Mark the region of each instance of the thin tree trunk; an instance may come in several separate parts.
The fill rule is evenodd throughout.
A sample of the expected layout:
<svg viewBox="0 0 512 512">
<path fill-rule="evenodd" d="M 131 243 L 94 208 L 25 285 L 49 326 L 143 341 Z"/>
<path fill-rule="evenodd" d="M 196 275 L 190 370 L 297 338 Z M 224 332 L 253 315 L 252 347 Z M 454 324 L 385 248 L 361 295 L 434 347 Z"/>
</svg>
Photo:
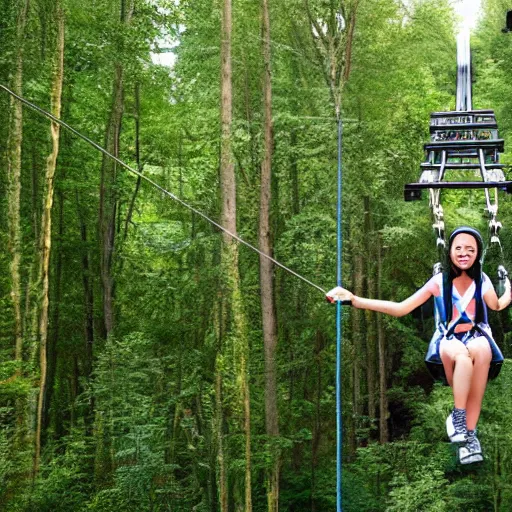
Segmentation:
<svg viewBox="0 0 512 512">
<path fill-rule="evenodd" d="M 94 301 L 93 288 L 90 281 L 91 273 L 90 257 L 88 248 L 88 237 L 87 224 L 82 213 L 78 191 L 76 191 L 76 199 L 80 229 L 80 233 L 82 245 L 82 257 L 81 255 L 84 310 L 84 328 L 85 350 L 85 356 L 84 375 L 88 380 L 91 376 L 93 364 L 94 328 Z"/>
<path fill-rule="evenodd" d="M 232 121 L 232 81 L 231 48 L 232 15 L 231 11 L 232 7 L 231 0 L 223 0 L 222 23 L 221 60 L 221 131 L 220 176 L 222 207 L 222 225 L 232 233 L 236 232 L 236 181 L 234 169 L 234 163 L 231 139 Z M 232 239 L 227 234 L 223 233 L 224 246 L 234 245 Z"/>
<path fill-rule="evenodd" d="M 46 194 L 41 227 L 42 252 L 41 257 L 41 277 L 42 291 L 41 310 L 39 324 L 40 350 L 40 386 L 38 400 L 34 463 L 34 474 L 38 473 L 40 464 L 42 425 L 43 412 L 47 373 L 47 343 L 49 300 L 49 268 L 51 248 L 51 227 L 54 185 L 54 179 L 59 148 L 60 124 L 52 122 L 51 126 L 52 146 L 52 151 L 47 160 L 45 183 Z M 51 99 L 52 113 L 55 117 L 60 118 L 64 67 L 64 14 L 60 0 L 56 0 L 55 8 L 57 28 L 57 38 L 53 74 L 52 95 Z"/>
<path fill-rule="evenodd" d="M 221 263 L 224 288 L 230 301 L 232 321 L 232 336 L 230 336 L 230 344 L 234 344 L 232 352 L 234 359 L 235 372 L 241 408 L 243 412 L 243 428 L 245 440 L 245 501 L 243 505 L 244 512 L 252 512 L 251 475 L 251 447 L 249 381 L 247 368 L 249 352 L 247 324 L 242 304 L 238 263 L 238 245 L 224 232 L 223 237 L 222 259 Z M 221 38 L 221 137 L 220 160 L 220 180 L 222 207 L 221 222 L 231 233 L 236 233 L 236 181 L 234 167 L 233 149 L 231 141 L 232 121 L 232 75 L 231 54 L 232 20 L 232 0 L 223 0 Z M 227 512 L 227 505 L 224 496 L 220 496 L 221 512 Z M 221 488 L 227 491 L 227 481 L 221 483 Z M 220 475 L 225 474 L 221 467 Z"/>
<path fill-rule="evenodd" d="M 39 202 L 39 174 L 42 172 L 38 165 L 37 150 L 37 143 L 34 142 L 32 146 L 32 153 L 31 158 L 32 162 L 31 199 L 34 251 L 34 256 L 27 271 L 28 279 L 25 292 L 25 311 L 23 317 L 22 325 L 24 344 L 28 342 L 30 347 L 35 347 L 37 339 L 37 321 L 39 314 L 39 298 L 35 292 L 39 269 L 39 256 L 38 252 L 40 244 L 40 233 L 39 226 L 42 214 Z M 35 352 L 34 348 L 31 352 Z"/>
<path fill-rule="evenodd" d="M 10 266 L 11 282 L 11 296 L 14 318 L 15 360 L 21 363 L 23 356 L 23 341 L 21 307 L 21 283 L 20 274 L 21 252 L 20 214 L 21 178 L 22 115 L 22 103 L 11 97 L 10 102 L 10 114 L 7 159 L 8 183 L 7 191 L 9 238 L 8 244 L 11 260 Z M 14 65 L 14 70 L 11 87 L 16 94 L 22 95 L 23 71 L 23 57 L 25 28 L 28 12 L 29 0 L 23 0 L 17 17 L 16 36 L 16 53 Z M 21 364 L 17 369 L 17 374 L 21 374 Z"/>
<path fill-rule="evenodd" d="M 342 79 L 345 84 L 348 80 L 351 72 L 352 54 L 352 49 L 354 36 L 354 32 L 356 24 L 356 17 L 359 0 L 355 0 L 350 14 L 349 21 L 348 31 L 345 44 L 345 59 L 344 64 L 343 75 Z"/>
<path fill-rule="evenodd" d="M 240 341 L 240 373 L 238 378 L 241 382 L 241 396 L 243 404 L 243 418 L 245 441 L 245 499 L 244 512 L 252 512 L 252 504 L 251 445 L 251 421 L 250 398 L 248 367 L 249 348 L 248 339 L 248 331 L 245 314 L 242 307 L 242 300 L 239 279 L 238 277 L 238 287 L 233 295 L 234 309 L 234 320 L 236 325 L 235 338 Z"/>
<path fill-rule="evenodd" d="M 104 155 L 101 168 L 100 189 L 100 209 L 99 213 L 100 223 L 100 229 L 101 259 L 100 268 L 103 296 L 104 334 L 106 337 L 112 331 L 114 323 L 113 298 L 114 279 L 113 274 L 113 264 L 115 244 L 115 228 L 118 200 L 115 186 L 117 171 L 117 164 Z M 105 147 L 112 155 L 119 157 L 119 143 L 123 113 L 124 94 L 123 89 L 123 67 L 116 63 L 115 67 L 112 105 L 105 138 Z"/>
<path fill-rule="evenodd" d="M 376 313 L 368 310 L 365 312 L 367 329 L 366 344 L 366 375 L 368 398 L 368 412 L 370 432 L 371 432 L 376 416 L 376 372 L 375 355 L 376 339 L 377 335 L 376 328 Z M 364 196 L 364 238 L 366 267 L 364 273 L 366 277 L 367 289 L 367 296 L 374 299 L 376 295 L 376 289 L 374 261 L 374 248 L 370 242 L 373 238 L 373 222 L 370 207 L 370 197 Z"/>
<path fill-rule="evenodd" d="M 44 401 L 42 425 L 43 434 L 43 445 L 46 438 L 46 432 L 50 423 L 50 413 L 49 415 L 50 405 L 53 397 L 57 360 L 57 342 L 59 338 L 59 327 L 60 307 L 62 292 L 62 240 L 64 233 L 64 217 L 63 219 L 64 196 L 61 189 L 57 194 L 58 200 L 58 235 L 59 245 L 55 265 L 55 288 L 54 303 L 51 326 L 52 325 L 51 335 L 48 345 L 48 374 L 46 390 Z"/>
<path fill-rule="evenodd" d="M 260 204 L 259 235 L 259 247 L 266 254 L 271 256 L 273 252 L 270 219 L 272 170 L 273 140 L 271 67 L 269 0 L 262 0 L 262 24 L 264 75 L 263 87 L 264 105 L 264 156 L 261 167 Z M 264 344 L 265 380 L 265 419 L 266 433 L 270 439 L 279 436 L 279 417 L 277 395 L 277 372 L 276 363 L 277 331 L 274 295 L 273 263 L 260 255 L 260 276 L 263 337 Z M 280 454 L 275 443 L 270 445 L 272 463 L 266 474 L 267 498 L 267 506 L 268 512 L 277 512 L 279 500 L 279 480 Z"/>
<path fill-rule="evenodd" d="M 223 0 L 221 39 L 221 136 L 220 159 L 220 181 L 222 208 L 222 218 L 221 223 L 230 231 L 236 230 L 236 192 L 234 176 L 234 167 L 231 143 L 232 103 L 231 76 L 231 0 Z M 219 325 L 218 333 L 219 339 L 219 353 L 216 360 L 215 371 L 216 417 L 218 479 L 220 512 L 228 512 L 229 494 L 227 471 L 224 443 L 223 376 L 222 362 L 223 342 L 225 327 L 223 317 L 225 306 L 222 296 L 220 300 Z M 223 269 L 222 276 L 228 271 L 225 253 L 232 242 L 229 237 L 223 234 L 221 264 Z"/>
<path fill-rule="evenodd" d="M 361 392 L 360 388 L 361 384 L 360 358 L 359 354 L 363 345 L 364 328 L 363 311 L 356 308 L 351 308 L 352 318 L 352 335 L 353 357 L 352 363 L 353 371 L 353 405 L 354 425 L 355 433 L 360 426 L 362 416 L 361 399 Z M 363 261 L 360 247 L 355 247 L 353 253 L 353 272 L 354 280 L 353 285 L 354 295 L 363 296 Z M 354 451 L 357 444 L 356 436 L 354 435 L 353 441 L 354 445 L 353 447 Z"/>
<path fill-rule="evenodd" d="M 224 440 L 223 410 L 222 403 L 222 374 L 220 358 L 218 358 L 216 363 L 215 374 L 215 429 L 217 436 L 217 462 L 218 468 L 217 483 L 219 491 L 219 503 L 221 512 L 228 512 L 228 487 L 227 470 L 225 457 Z"/>
<path fill-rule="evenodd" d="M 79 223 L 81 243 L 81 265 L 83 292 L 83 325 L 85 352 L 85 356 L 83 368 L 83 375 L 89 383 L 92 377 L 94 350 L 94 293 L 93 286 L 91 282 L 91 272 L 90 255 L 88 247 L 89 242 L 87 224 L 83 213 L 78 190 L 75 191 L 77 214 Z M 88 434 L 92 434 L 94 422 L 94 395 L 90 395 L 86 410 L 84 416 L 85 429 Z"/>
<path fill-rule="evenodd" d="M 378 347 L 379 369 L 379 439 L 381 444 L 389 442 L 388 421 L 389 412 L 388 410 L 387 385 L 386 343 L 385 333 L 381 315 L 377 315 Z M 377 298 L 382 299 L 381 289 L 382 277 L 382 243 L 379 237 L 378 241 L 377 254 L 378 258 L 377 263 L 378 263 L 377 280 L 378 284 L 377 289 Z"/>
<path fill-rule="evenodd" d="M 8 245 L 10 260 L 11 290 L 11 299 L 14 324 L 14 358 L 17 363 L 15 375 L 19 376 L 22 372 L 23 350 L 23 322 L 21 312 L 21 278 L 20 274 L 21 258 L 21 222 L 20 218 L 21 176 L 21 149 L 23 138 L 23 108 L 21 103 L 11 96 L 10 100 L 9 135 L 7 141 L 7 220 L 9 232 Z M 29 0 L 20 0 L 17 14 L 15 47 L 16 51 L 13 66 L 14 70 L 11 82 L 11 88 L 18 96 L 23 96 L 23 60 L 25 31 L 30 3 Z M 25 433 L 25 405 L 23 399 L 16 399 L 16 432 L 14 445 L 16 450 L 20 449 Z M 30 286 L 27 292 L 27 298 L 30 302 Z"/>
<path fill-rule="evenodd" d="M 137 170 L 141 173 L 143 172 L 143 167 L 140 160 L 140 84 L 138 81 L 135 87 L 135 105 L 134 109 L 135 131 L 135 158 Z M 136 200 L 142 180 L 141 176 L 138 175 L 135 188 L 131 199 L 126 217 L 124 231 L 123 239 L 126 240 L 130 223 L 132 218 Z M 180 197 L 182 196 L 181 189 L 182 187 L 180 178 Z M 180 141 L 180 150 L 181 148 L 181 139 Z M 181 166 L 180 168 L 180 174 L 181 172 Z"/>
<path fill-rule="evenodd" d="M 119 199 L 116 189 L 117 173 L 117 163 L 105 155 L 102 160 L 100 184 L 100 205 L 99 209 L 100 229 L 101 259 L 100 268 L 103 296 L 104 331 L 103 335 L 107 337 L 114 327 L 114 278 L 113 271 L 115 255 L 116 225 L 118 213 Z M 104 146 L 112 155 L 119 157 L 120 136 L 124 111 L 124 68 L 120 62 L 116 62 L 114 68 L 114 76 L 111 109 L 106 129 Z M 125 25 L 129 24 L 133 13 L 133 0 L 121 0 L 120 9 L 121 22 Z"/>
</svg>

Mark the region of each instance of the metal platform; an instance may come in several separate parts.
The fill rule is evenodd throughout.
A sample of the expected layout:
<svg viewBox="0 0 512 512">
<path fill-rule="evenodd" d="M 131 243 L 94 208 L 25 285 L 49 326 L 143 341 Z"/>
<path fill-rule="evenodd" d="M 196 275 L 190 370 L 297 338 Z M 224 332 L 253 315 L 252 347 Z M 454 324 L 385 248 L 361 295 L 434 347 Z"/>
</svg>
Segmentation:
<svg viewBox="0 0 512 512">
<path fill-rule="evenodd" d="M 433 228 L 437 238 L 436 244 L 440 252 L 440 262 L 445 248 L 444 214 L 441 202 L 442 190 L 447 189 L 483 189 L 486 206 L 484 210 L 488 216 L 489 233 L 491 242 L 499 241 L 498 235 L 501 224 L 497 219 L 498 205 L 498 192 L 512 193 L 512 181 L 507 181 L 505 170 L 506 166 L 499 161 L 499 155 L 504 152 L 504 140 L 499 137 L 497 124 L 494 111 L 490 109 L 480 110 L 472 110 L 471 57 L 470 53 L 469 32 L 459 34 L 457 42 L 457 63 L 456 110 L 430 113 L 430 141 L 424 144 L 425 159 L 421 166 L 421 174 L 417 183 L 407 183 L 404 188 L 404 200 L 409 201 L 421 199 L 423 189 L 428 190 L 429 202 L 433 217 Z"/>
<path fill-rule="evenodd" d="M 463 163 L 447 162 L 444 167 L 447 170 L 476 170 L 481 168 L 480 163 Z M 438 170 L 442 167 L 441 163 L 421 163 L 420 166 L 422 170 Z M 486 164 L 485 168 L 489 170 L 502 169 L 506 168 L 505 164 L 497 163 L 492 164 Z"/>
<path fill-rule="evenodd" d="M 504 152 L 504 139 L 489 140 L 465 140 L 443 141 L 437 141 L 428 143 L 423 146 L 426 151 L 444 151 L 442 150 L 451 151 L 467 151 L 473 149 L 495 149 L 500 152 Z"/>
<path fill-rule="evenodd" d="M 420 200 L 422 197 L 422 190 L 427 189 L 432 189 L 436 190 L 441 189 L 491 189 L 493 188 L 504 191 L 508 193 L 512 193 L 512 181 L 504 181 L 484 182 L 480 181 L 464 182 L 460 182 L 441 182 L 419 183 L 410 183 L 405 185 L 404 190 L 404 199 L 407 201 Z"/>
</svg>

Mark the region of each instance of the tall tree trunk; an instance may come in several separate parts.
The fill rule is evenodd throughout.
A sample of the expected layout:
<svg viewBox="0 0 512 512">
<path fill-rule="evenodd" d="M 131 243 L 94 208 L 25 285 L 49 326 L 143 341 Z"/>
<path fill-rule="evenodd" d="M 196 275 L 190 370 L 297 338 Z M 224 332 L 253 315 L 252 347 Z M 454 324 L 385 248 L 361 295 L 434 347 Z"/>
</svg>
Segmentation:
<svg viewBox="0 0 512 512">
<path fill-rule="evenodd" d="M 389 412 L 388 410 L 387 387 L 387 368 L 386 355 L 385 332 L 382 319 L 382 315 L 378 314 L 377 319 L 378 345 L 379 373 L 379 439 L 381 444 L 389 442 L 388 421 Z M 382 242 L 379 237 L 377 251 L 377 262 L 378 266 L 377 273 L 377 298 L 382 299 L 381 289 L 382 277 Z"/>
<path fill-rule="evenodd" d="M 134 91 L 134 104 L 135 138 L 135 155 L 136 167 L 139 173 L 143 173 L 143 167 L 140 158 L 140 83 L 137 81 Z M 137 176 L 136 185 L 131 199 L 129 205 L 125 221 L 123 240 L 126 240 L 128 233 L 129 225 L 130 225 L 136 200 L 141 184 L 142 180 L 141 176 Z M 180 197 L 182 196 L 181 171 L 181 165 L 180 168 Z M 181 138 L 180 141 L 180 149 L 179 153 L 181 157 Z"/>
<path fill-rule="evenodd" d="M 353 380 L 353 406 L 354 426 L 355 434 L 360 427 L 362 415 L 361 390 L 361 369 L 360 354 L 361 350 L 364 345 L 364 312 L 356 308 L 351 308 L 352 320 L 352 342 L 353 352 L 352 356 Z M 363 276 L 364 268 L 361 248 L 357 244 L 353 250 L 353 285 L 354 295 L 363 296 Z M 357 436 L 354 435 L 351 446 L 355 454 L 355 448 L 357 445 Z"/>
<path fill-rule="evenodd" d="M 84 369 L 84 375 L 88 380 L 91 376 L 93 364 L 94 328 L 94 300 L 93 287 L 91 281 L 91 272 L 90 257 L 88 247 L 88 235 L 87 224 L 83 214 L 78 190 L 76 190 L 76 200 L 82 247 L 81 261 L 82 271 L 84 318 L 85 360 Z"/>
<path fill-rule="evenodd" d="M 34 293 L 35 283 L 38 277 L 38 254 L 34 254 L 34 256 L 27 271 L 27 283 L 25 291 L 25 310 L 22 320 L 22 329 L 25 346 L 28 340 L 33 345 L 37 337 L 37 323 L 39 303 L 38 303 L 39 297 Z M 33 245 L 35 253 L 39 250 L 40 238 L 39 226 L 41 219 L 41 210 L 39 202 L 39 176 L 41 172 L 38 163 L 38 143 L 34 141 L 31 148 L 31 169 L 32 173 L 31 186 L 31 205 L 32 215 Z"/>
<path fill-rule="evenodd" d="M 375 355 L 376 339 L 377 335 L 376 328 L 376 313 L 372 311 L 365 311 L 367 329 L 366 336 L 366 376 L 368 399 L 368 411 L 370 434 L 372 430 L 376 416 L 376 372 Z M 365 272 L 367 287 L 367 296 L 374 299 L 376 295 L 376 289 L 374 261 L 374 248 L 370 241 L 373 240 L 373 222 L 369 197 L 365 196 L 363 200 L 364 204 L 364 223 L 365 267 Z"/>
<path fill-rule="evenodd" d="M 221 137 L 220 160 L 220 182 L 222 207 L 222 225 L 231 231 L 236 228 L 236 192 L 234 180 L 234 168 L 231 142 L 232 102 L 231 79 L 231 0 L 223 0 L 221 39 Z M 227 464 L 225 453 L 223 393 L 223 341 L 225 333 L 225 323 L 223 318 L 225 307 L 225 300 L 221 295 L 219 305 L 219 310 L 216 314 L 218 321 L 218 353 L 215 366 L 215 387 L 217 450 L 217 462 L 218 466 L 217 479 L 219 491 L 218 495 L 220 508 L 220 512 L 228 512 L 229 494 Z M 226 249 L 232 242 L 229 237 L 223 234 L 221 265 L 222 270 L 221 277 L 224 281 L 224 274 L 228 271 L 225 254 Z M 235 205 L 230 203 L 235 200 Z M 234 210 L 235 213 L 228 214 Z"/>
<path fill-rule="evenodd" d="M 36 290 L 39 284 L 37 283 L 39 270 L 39 250 L 41 238 L 39 226 L 41 221 L 42 214 L 40 201 L 39 184 L 39 177 L 41 170 L 38 160 L 38 142 L 33 141 L 31 151 L 32 170 L 31 191 L 31 199 L 33 238 L 34 256 L 27 271 L 27 283 L 25 293 L 25 310 L 22 321 L 23 337 L 26 351 L 27 344 L 31 347 L 30 353 L 37 353 L 37 337 L 40 300 Z"/>
<path fill-rule="evenodd" d="M 240 406 L 243 413 L 243 427 L 245 442 L 245 502 L 242 507 L 236 506 L 248 512 L 252 512 L 251 475 L 251 447 L 249 382 L 247 365 L 249 352 L 247 324 L 242 304 L 238 263 L 238 246 L 230 236 L 224 233 L 221 266 L 225 298 L 229 298 L 229 304 L 231 316 L 231 333 L 229 337 L 233 355 L 236 375 L 236 387 L 239 391 Z M 220 182 L 222 206 L 221 223 L 232 233 L 236 233 L 236 180 L 235 176 L 233 151 L 231 139 L 232 125 L 232 73 L 231 50 L 232 26 L 232 0 L 223 0 L 221 38 L 221 137 L 220 160 Z M 221 495 L 221 512 L 227 512 L 227 509 L 222 508 L 224 501 Z M 221 483 L 222 487 L 227 491 L 227 482 Z M 222 387 L 217 391 L 222 393 Z"/>
<path fill-rule="evenodd" d="M 114 329 L 114 277 L 113 272 L 115 252 L 117 213 L 119 197 L 116 190 L 117 172 L 117 163 L 104 154 L 101 167 L 99 216 L 100 250 L 101 254 L 100 267 L 103 297 L 104 332 L 102 333 L 105 337 Z M 112 94 L 112 102 L 109 117 L 106 128 L 104 147 L 112 154 L 117 157 L 119 156 L 120 137 L 124 110 L 124 69 L 122 64 L 119 60 L 114 66 L 114 76 Z M 133 0 L 121 0 L 120 7 L 120 20 L 123 25 L 129 24 L 133 13 Z"/>
<path fill-rule="evenodd" d="M 54 179 L 59 148 L 60 124 L 51 122 L 52 151 L 47 160 L 45 183 L 45 195 L 43 213 L 41 225 L 41 275 L 42 295 L 39 325 L 40 349 L 40 386 L 38 400 L 34 463 L 34 474 L 38 474 L 40 462 L 42 426 L 44 400 L 46 389 L 47 367 L 47 343 L 49 300 L 49 270 L 51 247 L 51 227 L 54 185 Z M 57 30 L 57 37 L 55 55 L 53 66 L 53 77 L 51 101 L 52 114 L 56 117 L 60 118 L 64 65 L 64 14 L 60 0 L 56 0 L 55 7 Z"/>
<path fill-rule="evenodd" d="M 10 106 L 9 135 L 7 145 L 7 166 L 8 176 L 7 199 L 8 204 L 9 248 L 11 259 L 10 269 L 11 277 L 11 296 L 14 318 L 15 360 L 21 363 L 23 356 L 23 341 L 21 307 L 21 283 L 20 274 L 21 252 L 20 217 L 21 169 L 22 123 L 22 104 L 11 96 Z M 23 57 L 25 28 L 28 12 L 29 0 L 22 0 L 17 14 L 16 35 L 16 53 L 14 65 L 14 70 L 11 87 L 16 94 L 22 95 L 23 71 Z M 17 368 L 17 373 L 21 374 L 21 365 Z"/>
<path fill-rule="evenodd" d="M 81 265 L 83 292 L 83 326 L 85 350 L 85 356 L 83 368 L 83 374 L 89 383 L 92 377 L 94 349 L 94 293 L 91 276 L 91 269 L 88 232 L 87 225 L 81 205 L 79 191 L 75 191 L 77 214 L 79 223 L 81 244 Z M 91 393 L 84 416 L 84 420 L 86 432 L 92 435 L 94 420 L 94 395 Z"/>
<path fill-rule="evenodd" d="M 218 469 L 217 476 L 218 494 L 220 509 L 221 512 L 228 512 L 228 489 L 227 466 L 225 458 L 224 433 L 224 417 L 222 401 L 222 394 L 223 384 L 220 353 L 216 361 L 215 374 L 215 430 L 217 438 L 217 463 Z"/>
<path fill-rule="evenodd" d="M 53 395 L 57 362 L 57 342 L 59 338 L 59 327 L 60 307 L 62 292 L 62 240 L 64 233 L 64 195 L 61 189 L 57 194 L 58 202 L 58 245 L 55 266 L 54 304 L 51 323 L 52 327 L 48 345 L 48 374 L 46 390 L 44 401 L 42 424 L 43 435 L 42 442 L 44 445 L 46 437 L 46 432 L 50 423 L 50 417 L 49 410 Z"/>
<path fill-rule="evenodd" d="M 270 221 L 272 169 L 273 141 L 271 65 L 270 29 L 269 0 L 262 0 L 262 24 L 264 75 L 263 85 L 264 107 L 264 155 L 261 167 L 260 202 L 259 235 L 259 248 L 266 254 L 271 256 L 273 251 Z M 277 390 L 277 370 L 276 363 L 277 331 L 274 295 L 273 263 L 266 258 L 260 255 L 260 292 L 262 315 L 264 350 L 265 384 L 265 424 L 267 436 L 271 439 L 279 435 L 279 420 Z M 274 442 L 269 447 L 272 461 L 271 466 L 267 471 L 267 506 L 268 512 L 277 512 L 279 500 L 279 477 L 280 455 Z"/>
<path fill-rule="evenodd" d="M 113 300 L 114 279 L 113 274 L 113 264 L 115 244 L 115 228 L 118 200 L 115 186 L 117 171 L 117 164 L 104 154 L 101 169 L 100 192 L 100 210 L 99 214 L 100 224 L 100 239 L 101 249 L 100 270 L 103 296 L 104 336 L 107 336 L 112 331 L 114 323 Z M 119 157 L 119 143 L 123 113 L 124 94 L 123 87 L 123 67 L 118 62 L 115 66 L 112 105 L 105 138 L 105 147 L 112 155 Z"/>
</svg>

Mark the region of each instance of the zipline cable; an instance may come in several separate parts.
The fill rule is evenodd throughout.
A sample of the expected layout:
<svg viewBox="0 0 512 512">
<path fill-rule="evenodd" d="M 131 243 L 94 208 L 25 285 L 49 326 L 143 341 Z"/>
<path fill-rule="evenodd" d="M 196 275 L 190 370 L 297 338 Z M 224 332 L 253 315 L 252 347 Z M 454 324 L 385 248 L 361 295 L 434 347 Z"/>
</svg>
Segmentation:
<svg viewBox="0 0 512 512">
<path fill-rule="evenodd" d="M 247 242 L 221 225 L 174 194 L 167 190 L 140 172 L 131 167 L 117 157 L 113 155 L 101 146 L 66 123 L 45 110 L 15 93 L 5 86 L 0 83 L 0 88 L 19 101 L 35 111 L 57 123 L 77 136 L 105 155 L 112 159 L 127 170 L 149 183 L 153 186 L 172 199 L 207 221 L 240 243 L 266 258 L 279 267 L 305 282 L 320 291 L 325 295 L 327 291 L 281 263 L 251 244 Z"/>
<path fill-rule="evenodd" d="M 337 478 L 336 494 L 337 512 L 342 512 L 342 430 L 341 373 L 342 354 L 341 353 L 342 327 L 342 301 L 338 300 L 336 303 L 336 406 L 336 444 L 337 448 L 336 452 Z M 342 132 L 343 126 L 339 109 L 337 113 L 338 143 L 337 191 L 337 285 L 342 287 Z"/>
</svg>

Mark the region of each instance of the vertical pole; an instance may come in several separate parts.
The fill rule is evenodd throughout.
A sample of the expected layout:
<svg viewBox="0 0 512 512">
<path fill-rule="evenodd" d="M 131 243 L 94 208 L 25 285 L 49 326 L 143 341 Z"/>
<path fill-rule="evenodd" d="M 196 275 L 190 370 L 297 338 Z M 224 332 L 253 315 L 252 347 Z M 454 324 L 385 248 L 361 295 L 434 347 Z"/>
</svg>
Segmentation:
<svg viewBox="0 0 512 512">
<path fill-rule="evenodd" d="M 336 301 L 336 331 L 337 335 L 336 350 L 336 416 L 337 474 L 337 512 L 342 512 L 342 415 L 341 392 L 341 365 L 342 361 L 341 352 L 342 324 L 342 308 L 341 301 Z M 342 123 L 339 108 L 337 114 L 338 142 L 337 199 L 337 285 L 342 287 L 342 127 Z"/>
</svg>

